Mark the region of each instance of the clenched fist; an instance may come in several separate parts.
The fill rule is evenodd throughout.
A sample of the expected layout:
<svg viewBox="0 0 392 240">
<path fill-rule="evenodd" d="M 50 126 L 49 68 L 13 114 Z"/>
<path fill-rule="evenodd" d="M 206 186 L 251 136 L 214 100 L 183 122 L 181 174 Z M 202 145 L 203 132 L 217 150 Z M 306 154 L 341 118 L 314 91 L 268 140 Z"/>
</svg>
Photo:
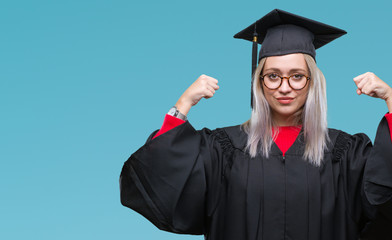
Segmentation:
<svg viewBox="0 0 392 240">
<path fill-rule="evenodd" d="M 368 72 L 358 76 L 353 79 L 355 83 L 357 86 L 357 93 L 358 95 L 365 94 L 372 97 L 379 98 L 380 98 L 386 101 L 388 108 L 390 113 L 392 113 L 392 88 L 390 87 L 373 73 L 372 72 Z"/>
<path fill-rule="evenodd" d="M 187 115 L 187 114 L 192 106 L 196 105 L 202 98 L 206 98 L 207 99 L 212 97 L 215 93 L 215 91 L 219 89 L 219 88 L 218 84 L 217 86 L 218 80 L 203 74 L 183 93 L 177 102 L 176 105 L 178 109 L 182 114 Z"/>
</svg>

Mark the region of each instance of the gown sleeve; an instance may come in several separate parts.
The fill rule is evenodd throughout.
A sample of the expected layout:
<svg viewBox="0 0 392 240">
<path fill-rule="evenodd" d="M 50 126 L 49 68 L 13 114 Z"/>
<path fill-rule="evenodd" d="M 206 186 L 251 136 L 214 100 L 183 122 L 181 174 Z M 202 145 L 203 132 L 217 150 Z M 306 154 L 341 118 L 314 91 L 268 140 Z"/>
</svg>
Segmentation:
<svg viewBox="0 0 392 240">
<path fill-rule="evenodd" d="M 341 134 L 337 139 L 335 154 L 340 161 L 343 180 L 345 187 L 345 194 L 349 203 L 347 211 L 353 221 L 362 231 L 361 239 L 389 239 L 392 234 L 392 143 L 388 123 L 385 115 L 379 125 L 375 139 L 374 146 L 366 135 L 361 133 L 353 135 L 345 134 Z"/>
<path fill-rule="evenodd" d="M 389 228 L 392 228 L 392 142 L 390 132 L 390 126 L 385 116 L 381 122 L 377 130 L 375 141 L 368 160 L 366 164 L 364 182 L 364 188 L 368 201 L 373 205 L 377 206 L 381 210 L 380 212 L 389 222 Z"/>
<path fill-rule="evenodd" d="M 216 205 L 219 193 L 218 189 L 221 179 L 221 172 L 225 163 L 221 146 L 227 140 L 220 130 L 212 131 L 206 128 L 196 131 L 188 121 L 157 137 L 152 139 L 156 132 L 152 133 L 145 144 L 134 153 L 130 157 L 124 164 L 120 177 L 120 191 L 121 203 L 141 214 L 160 229 L 176 233 L 197 234 L 205 234 L 208 218 Z"/>
<path fill-rule="evenodd" d="M 176 117 L 172 116 L 168 114 L 166 114 L 164 120 L 164 121 L 160 129 L 155 135 L 152 139 L 153 139 L 158 136 L 180 125 L 184 123 L 185 121 Z"/>
</svg>

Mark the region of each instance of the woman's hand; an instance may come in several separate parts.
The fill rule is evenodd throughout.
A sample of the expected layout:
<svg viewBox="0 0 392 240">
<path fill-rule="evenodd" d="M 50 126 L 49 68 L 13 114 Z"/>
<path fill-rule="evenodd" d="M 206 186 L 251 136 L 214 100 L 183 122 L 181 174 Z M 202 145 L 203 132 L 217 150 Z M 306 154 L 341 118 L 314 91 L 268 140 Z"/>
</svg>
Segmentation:
<svg viewBox="0 0 392 240">
<path fill-rule="evenodd" d="M 372 97 L 379 98 L 380 98 L 386 101 L 388 108 L 390 113 L 392 113 L 392 88 L 373 73 L 369 72 L 362 74 L 354 78 L 354 81 L 357 86 L 357 93 L 358 95 L 365 94 Z"/>
<path fill-rule="evenodd" d="M 219 88 L 218 84 L 217 86 L 218 80 L 203 74 L 184 92 L 178 101 L 177 100 L 176 106 L 181 113 L 185 115 L 187 115 L 191 107 L 197 104 L 201 99 L 201 98 L 205 98 L 207 99 L 212 97 L 215 93 L 215 91 L 219 89 Z"/>
</svg>

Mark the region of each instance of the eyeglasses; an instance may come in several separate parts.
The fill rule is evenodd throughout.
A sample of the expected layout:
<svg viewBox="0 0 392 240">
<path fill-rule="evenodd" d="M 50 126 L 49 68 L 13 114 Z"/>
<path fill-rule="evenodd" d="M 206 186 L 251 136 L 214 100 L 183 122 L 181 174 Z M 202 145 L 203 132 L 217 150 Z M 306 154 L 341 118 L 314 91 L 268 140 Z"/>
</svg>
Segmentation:
<svg viewBox="0 0 392 240">
<path fill-rule="evenodd" d="M 275 90 L 279 88 L 282 84 L 283 83 L 283 79 L 287 79 L 290 87 L 295 90 L 300 90 L 304 88 L 307 84 L 308 80 L 312 79 L 310 77 L 303 74 L 294 74 L 288 77 L 283 77 L 275 73 L 270 73 L 262 76 L 260 76 L 260 78 L 263 82 L 266 87 L 271 90 Z"/>
</svg>

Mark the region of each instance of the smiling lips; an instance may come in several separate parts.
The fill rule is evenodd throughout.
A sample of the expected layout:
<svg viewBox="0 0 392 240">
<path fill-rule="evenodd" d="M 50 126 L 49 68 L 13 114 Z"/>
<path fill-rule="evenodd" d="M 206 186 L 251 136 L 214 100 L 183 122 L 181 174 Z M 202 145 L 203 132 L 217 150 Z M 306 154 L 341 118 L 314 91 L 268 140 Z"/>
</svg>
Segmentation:
<svg viewBox="0 0 392 240">
<path fill-rule="evenodd" d="M 295 98 L 287 97 L 280 97 L 276 99 L 278 100 L 278 102 L 282 104 L 287 104 L 291 103 L 294 99 Z"/>
</svg>

